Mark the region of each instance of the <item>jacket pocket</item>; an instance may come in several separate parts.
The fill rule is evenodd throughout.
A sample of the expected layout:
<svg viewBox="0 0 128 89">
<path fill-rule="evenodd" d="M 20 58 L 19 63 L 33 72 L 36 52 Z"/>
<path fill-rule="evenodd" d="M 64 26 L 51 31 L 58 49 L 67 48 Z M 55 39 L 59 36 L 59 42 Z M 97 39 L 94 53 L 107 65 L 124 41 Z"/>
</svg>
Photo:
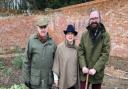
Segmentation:
<svg viewBox="0 0 128 89">
<path fill-rule="evenodd" d="M 53 73 L 51 72 L 49 72 L 49 76 L 48 83 L 51 87 L 53 83 Z"/>
<path fill-rule="evenodd" d="M 32 67 L 31 72 L 31 77 L 30 81 L 31 85 L 40 85 L 40 70 L 34 69 Z"/>
<path fill-rule="evenodd" d="M 30 70 L 29 70 L 27 65 L 25 64 L 24 63 L 22 70 L 22 78 L 24 82 L 29 83 L 30 79 Z"/>
<path fill-rule="evenodd" d="M 42 89 L 46 89 L 46 85 L 45 80 L 41 80 L 41 85 Z"/>
</svg>

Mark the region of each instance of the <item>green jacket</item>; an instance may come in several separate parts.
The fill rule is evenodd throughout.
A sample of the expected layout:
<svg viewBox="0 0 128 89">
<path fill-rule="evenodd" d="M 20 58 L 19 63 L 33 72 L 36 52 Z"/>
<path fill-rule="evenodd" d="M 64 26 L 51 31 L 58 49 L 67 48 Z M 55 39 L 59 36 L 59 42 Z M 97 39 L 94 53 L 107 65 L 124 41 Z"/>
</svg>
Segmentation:
<svg viewBox="0 0 128 89">
<path fill-rule="evenodd" d="M 44 43 L 40 41 L 38 36 L 39 35 L 35 34 L 31 36 L 28 42 L 28 44 L 26 50 L 26 58 L 23 62 L 23 68 L 22 70 L 23 74 L 23 78 L 24 82 L 28 83 L 30 82 L 32 88 L 35 89 L 50 89 L 51 86 L 53 82 L 52 68 L 53 64 L 55 49 L 56 51 L 56 46 L 53 40 L 48 36 L 47 41 Z"/>
<path fill-rule="evenodd" d="M 88 31 L 83 33 L 82 36 L 81 41 L 79 45 L 78 52 L 78 58 L 80 66 L 80 79 L 81 81 L 85 81 L 86 79 L 86 75 L 83 74 L 81 69 L 85 66 L 89 68 L 89 69 L 93 68 L 96 69 L 96 74 L 94 76 L 90 76 L 89 78 L 89 82 L 93 84 L 102 83 L 103 81 L 104 73 L 105 65 L 107 62 L 109 58 L 110 46 L 110 37 L 108 33 L 106 31 L 103 24 L 101 24 L 99 29 L 97 30 L 99 30 L 99 34 L 97 36 L 95 40 L 94 41 L 91 33 L 91 30 L 89 26 L 87 28 Z"/>
</svg>

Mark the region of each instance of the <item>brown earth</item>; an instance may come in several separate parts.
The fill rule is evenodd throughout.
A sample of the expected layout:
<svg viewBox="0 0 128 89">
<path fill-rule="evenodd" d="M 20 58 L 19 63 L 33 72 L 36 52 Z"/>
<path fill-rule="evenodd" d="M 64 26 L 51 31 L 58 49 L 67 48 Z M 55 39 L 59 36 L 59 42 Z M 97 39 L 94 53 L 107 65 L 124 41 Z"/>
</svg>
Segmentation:
<svg viewBox="0 0 128 89">
<path fill-rule="evenodd" d="M 109 62 L 107 66 L 106 65 L 105 74 L 104 80 L 102 85 L 102 89 L 127 89 L 128 87 L 128 68 L 127 70 L 128 66 L 128 61 L 122 60 L 121 58 L 115 57 L 111 57 Z M 9 75 L 5 75 L 5 71 L 4 73 L 3 70 L 0 70 L 0 87 L 9 87 L 14 84 L 18 84 L 22 83 L 21 70 L 22 69 L 19 69 L 15 68 L 13 64 L 12 65 L 12 61 L 14 58 L 14 54 L 12 57 L 8 57 L 0 58 L 0 62 L 1 60 L 5 65 L 6 68 L 11 70 Z"/>
</svg>

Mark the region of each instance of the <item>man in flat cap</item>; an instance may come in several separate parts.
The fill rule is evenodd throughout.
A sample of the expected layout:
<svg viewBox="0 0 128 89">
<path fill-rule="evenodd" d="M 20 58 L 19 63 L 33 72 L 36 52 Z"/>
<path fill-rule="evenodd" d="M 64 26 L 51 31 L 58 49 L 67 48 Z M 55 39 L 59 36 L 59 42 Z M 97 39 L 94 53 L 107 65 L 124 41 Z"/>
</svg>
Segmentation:
<svg viewBox="0 0 128 89">
<path fill-rule="evenodd" d="M 23 68 L 22 70 L 23 74 L 23 78 L 25 85 L 29 87 L 29 89 L 51 89 L 51 88 L 53 81 L 52 65 L 53 65 L 54 54 L 56 49 L 56 45 L 55 43 L 49 35 L 48 32 L 49 19 L 48 17 L 45 17 L 41 18 L 37 21 L 36 25 L 37 31 L 37 33 L 36 33 L 29 38 L 28 43 L 27 45 L 25 55 L 26 53 L 26 58 L 23 62 Z"/>
</svg>

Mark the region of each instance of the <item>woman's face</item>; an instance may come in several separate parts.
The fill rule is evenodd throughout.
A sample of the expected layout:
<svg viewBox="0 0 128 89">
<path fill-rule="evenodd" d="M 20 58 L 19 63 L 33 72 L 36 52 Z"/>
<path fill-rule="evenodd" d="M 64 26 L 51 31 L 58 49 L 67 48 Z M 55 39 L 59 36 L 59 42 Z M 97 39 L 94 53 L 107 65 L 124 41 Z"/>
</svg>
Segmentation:
<svg viewBox="0 0 128 89">
<path fill-rule="evenodd" d="M 75 38 L 74 33 L 70 32 L 68 32 L 65 36 L 66 40 L 69 42 L 73 42 L 73 41 Z"/>
</svg>

